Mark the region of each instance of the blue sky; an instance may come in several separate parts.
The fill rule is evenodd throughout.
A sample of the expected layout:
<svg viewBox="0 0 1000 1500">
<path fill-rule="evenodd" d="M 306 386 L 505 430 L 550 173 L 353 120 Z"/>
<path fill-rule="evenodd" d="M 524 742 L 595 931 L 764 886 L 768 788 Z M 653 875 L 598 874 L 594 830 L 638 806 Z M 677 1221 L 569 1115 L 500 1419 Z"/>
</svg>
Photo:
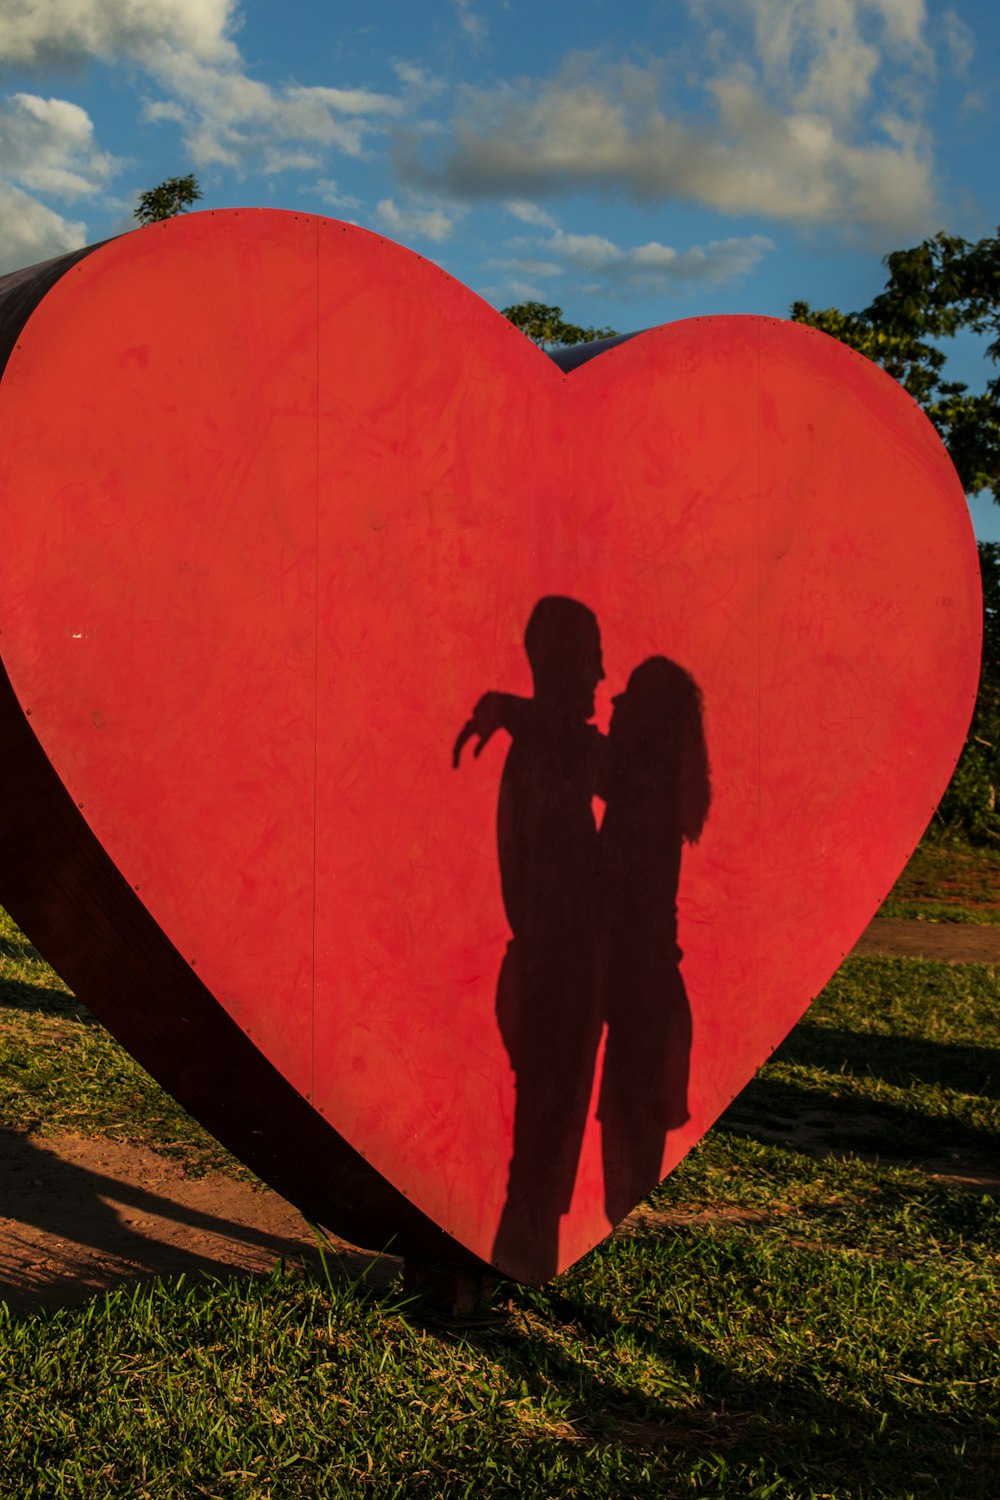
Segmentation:
<svg viewBox="0 0 1000 1500">
<path fill-rule="evenodd" d="M 845 308 L 862 307 L 883 284 L 882 255 L 943 229 L 977 239 L 999 223 L 1000 4 L 993 0 L 552 0 L 383 0 L 294 0 L 4 0 L 0 21 L 0 209 L 4 225 L 0 270 L 15 268 L 130 228 L 137 194 L 167 176 L 195 171 L 207 206 L 266 205 L 325 213 L 371 227 L 431 257 L 497 306 L 530 298 L 560 305 L 569 319 L 630 330 L 698 314 L 748 311 L 783 316 L 794 298 Z M 1000 507 L 982 499 L 972 506 L 979 535 L 1000 540 Z M 956 375 L 978 382 L 983 370 L 972 342 L 956 352 Z"/>
</svg>

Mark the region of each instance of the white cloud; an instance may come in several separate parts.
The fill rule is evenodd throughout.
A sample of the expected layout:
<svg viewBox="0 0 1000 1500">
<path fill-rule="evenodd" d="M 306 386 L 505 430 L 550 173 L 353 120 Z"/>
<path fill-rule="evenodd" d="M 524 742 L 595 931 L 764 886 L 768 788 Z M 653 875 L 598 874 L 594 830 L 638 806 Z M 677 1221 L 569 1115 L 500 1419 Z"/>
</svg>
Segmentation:
<svg viewBox="0 0 1000 1500">
<path fill-rule="evenodd" d="M 483 42 L 488 32 L 488 24 L 475 7 L 472 0 L 453 0 L 454 5 L 460 27 L 469 41 L 477 45 Z"/>
<path fill-rule="evenodd" d="M 379 201 L 376 208 L 376 217 L 381 226 L 391 234 L 406 239 L 413 236 L 426 238 L 439 243 L 451 237 L 455 221 L 439 208 L 427 209 L 399 207 L 391 197 Z"/>
<path fill-rule="evenodd" d="M 424 67 L 405 60 L 396 60 L 391 63 L 392 70 L 405 88 L 411 100 L 422 101 L 439 96 L 446 88 L 444 81 L 431 75 Z"/>
<path fill-rule="evenodd" d="M 127 59 L 141 65 L 163 96 L 148 99 L 144 119 L 180 125 L 191 163 L 197 167 L 219 164 L 235 170 L 314 170 L 321 164 L 314 148 L 360 155 L 365 138 L 402 110 L 401 100 L 366 88 L 288 85 L 273 87 L 250 76 L 233 37 L 238 21 L 238 0 L 13 0 L 0 14 L 0 63 L 39 67 L 99 57 L 108 61 Z M 418 69 L 400 64 L 396 71 L 408 93 L 433 91 L 433 82 Z"/>
<path fill-rule="evenodd" d="M 546 245 L 559 254 L 572 264 L 593 272 L 620 259 L 622 252 L 607 238 L 595 234 L 583 235 L 567 233 L 558 228 Z"/>
<path fill-rule="evenodd" d="M 634 246 L 622 246 L 602 235 L 570 233 L 555 225 L 551 234 L 529 242 L 521 238 L 506 243 L 519 253 L 490 261 L 489 266 L 506 274 L 503 287 L 495 289 L 497 297 L 512 295 L 528 300 L 545 300 L 548 294 L 538 284 L 557 276 L 569 276 L 576 291 L 624 300 L 637 295 L 674 295 L 693 284 L 721 285 L 748 273 L 773 246 L 771 239 L 758 235 L 715 240 L 681 250 L 654 240 Z"/>
<path fill-rule="evenodd" d="M 262 174 L 273 175 L 288 171 L 315 171 L 322 169 L 322 157 L 318 154 L 296 149 L 283 149 L 262 144 L 258 168 Z"/>
<path fill-rule="evenodd" d="M 938 227 L 931 141 L 920 113 L 935 71 L 924 0 L 687 0 L 701 37 L 699 51 L 690 53 L 688 84 L 696 77 L 696 107 L 683 103 L 672 70 L 654 60 L 645 65 L 607 65 L 592 57 L 569 55 L 557 77 L 521 80 L 488 89 L 461 89 L 448 140 L 397 139 L 397 170 L 404 185 L 442 190 L 460 200 L 505 198 L 510 212 L 530 224 L 538 197 L 604 190 L 645 202 L 689 201 L 729 214 L 763 214 L 789 222 L 865 229 L 877 237 L 922 232 Z"/>
<path fill-rule="evenodd" d="M 610 293 L 626 296 L 642 293 L 672 293 L 691 283 L 721 285 L 748 273 L 773 246 L 773 242 L 764 236 L 756 235 L 716 240 L 681 251 L 656 241 L 623 248 L 601 236 L 565 234 L 560 229 L 544 244 L 577 271 L 588 275 Z"/>
<path fill-rule="evenodd" d="M 113 157 L 97 148 L 91 120 L 85 110 L 70 101 L 18 93 L 0 100 L 0 155 L 5 179 L 33 192 L 70 200 L 93 194 L 106 184 L 117 165 Z"/>
<path fill-rule="evenodd" d="M 507 278 L 502 288 L 491 289 L 488 294 L 498 300 L 505 300 L 511 297 L 517 301 L 537 301 L 544 302 L 549 294 L 547 290 L 531 282 L 522 280 L 519 276 L 515 275 Z"/>
<path fill-rule="evenodd" d="M 0 180 L 0 218 L 5 228 L 0 242 L 0 275 L 83 247 L 85 241 L 85 227 L 83 223 L 70 221 L 59 215 L 13 184 Z"/>
<path fill-rule="evenodd" d="M 531 202 L 523 200 L 508 200 L 504 205 L 507 212 L 522 222 L 532 225 L 548 228 L 556 228 L 556 222 L 553 216 L 539 206 Z"/>
<path fill-rule="evenodd" d="M 127 57 L 145 62 L 161 47 L 215 62 L 233 61 L 237 52 L 228 35 L 235 9 L 234 0 L 114 0 L 14 0 L 0 10 L 0 61 L 17 66 L 41 67 L 71 63 L 93 57 L 105 58 Z"/>
<path fill-rule="evenodd" d="M 176 101 L 157 101 L 148 103 L 144 107 L 142 113 L 145 120 L 153 123 L 167 121 L 182 125 L 187 123 L 189 116 L 184 107 Z"/>
<path fill-rule="evenodd" d="M 707 0 L 702 0 L 697 12 L 703 19 L 708 12 L 725 15 L 730 22 L 748 17 L 752 28 L 753 46 L 763 87 L 772 96 L 785 96 L 796 109 L 807 112 L 816 110 L 847 120 L 870 99 L 877 78 L 887 62 L 898 71 L 890 82 L 909 88 L 908 75 L 926 76 L 933 72 L 933 54 L 924 36 L 927 21 L 925 0 Z"/>
<path fill-rule="evenodd" d="M 180 129 L 188 162 L 197 169 L 218 166 L 240 173 L 310 173 L 319 178 L 326 201 L 357 208 L 356 200 L 341 197 L 327 175 L 331 153 L 356 157 L 400 115 L 439 93 L 443 85 L 413 63 L 397 62 L 398 95 L 359 86 L 288 83 L 272 86 L 251 75 L 234 39 L 240 0 L 0 0 L 0 65 L 25 68 L 73 65 L 91 58 L 130 62 L 145 74 L 144 119 Z M 20 94 L 0 104 L 0 172 L 10 188 L 62 202 L 105 188 L 120 164 L 97 148 L 89 115 L 73 103 Z M 380 217 L 401 231 L 441 241 L 449 236 L 454 218 L 438 208 L 400 208 L 387 199 Z M 84 229 L 37 203 L 29 221 L 60 250 Z"/>
<path fill-rule="evenodd" d="M 720 285 L 747 274 L 774 245 L 768 237 L 757 235 L 709 241 L 705 246 L 693 246 L 681 253 L 653 241 L 632 251 L 632 261 L 638 275 L 662 276 L 664 283 L 699 282 Z"/>
<path fill-rule="evenodd" d="M 322 201 L 331 206 L 340 208 L 355 209 L 360 207 L 360 200 L 355 197 L 340 192 L 335 181 L 328 179 L 321 179 L 311 189 Z"/>
<path fill-rule="evenodd" d="M 91 118 L 83 108 L 70 101 L 21 92 L 0 99 L 0 214 L 4 226 L 0 260 L 5 271 L 74 250 L 85 244 L 86 226 L 39 201 L 39 195 L 69 203 L 102 193 L 118 168 L 118 161 L 98 147 Z"/>
<path fill-rule="evenodd" d="M 942 17 L 942 30 L 952 66 L 957 73 L 962 74 L 967 70 L 975 54 L 974 36 L 970 28 L 953 10 L 948 9 Z"/>
<path fill-rule="evenodd" d="M 564 274 L 564 267 L 555 261 L 525 256 L 492 259 L 486 263 L 491 267 L 520 276 L 535 276 L 541 278 L 547 278 Z"/>
<path fill-rule="evenodd" d="M 401 102 L 389 95 L 368 90 L 291 84 L 276 88 L 249 77 L 239 66 L 206 64 L 191 54 L 161 56 L 154 70 L 162 86 L 169 88 L 173 99 L 150 102 L 145 111 L 146 119 L 170 119 L 182 124 L 186 144 L 195 166 L 220 165 L 239 170 L 279 171 L 296 165 L 315 169 L 322 162 L 314 151 L 290 151 L 285 143 L 337 149 L 348 155 L 358 156 L 374 121 L 399 114 Z"/>
</svg>

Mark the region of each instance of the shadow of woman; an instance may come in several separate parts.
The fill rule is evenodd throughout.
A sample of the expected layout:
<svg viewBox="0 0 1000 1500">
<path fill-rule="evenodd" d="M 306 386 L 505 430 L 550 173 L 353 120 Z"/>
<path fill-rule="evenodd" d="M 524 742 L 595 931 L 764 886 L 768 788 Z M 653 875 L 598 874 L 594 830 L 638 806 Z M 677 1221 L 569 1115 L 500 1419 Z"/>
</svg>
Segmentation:
<svg viewBox="0 0 1000 1500">
<path fill-rule="evenodd" d="M 659 1182 L 666 1136 L 688 1120 L 688 1079 L 692 1032 L 691 1010 L 680 966 L 682 955 L 677 940 L 677 900 L 683 845 L 700 837 L 710 805 L 710 779 L 700 690 L 688 671 L 665 657 L 650 657 L 633 671 L 625 691 L 616 697 L 607 742 L 602 790 L 607 805 L 599 836 L 600 948 L 598 987 L 607 1031 L 598 1109 L 601 1124 L 606 1215 L 616 1225 Z"/>
</svg>

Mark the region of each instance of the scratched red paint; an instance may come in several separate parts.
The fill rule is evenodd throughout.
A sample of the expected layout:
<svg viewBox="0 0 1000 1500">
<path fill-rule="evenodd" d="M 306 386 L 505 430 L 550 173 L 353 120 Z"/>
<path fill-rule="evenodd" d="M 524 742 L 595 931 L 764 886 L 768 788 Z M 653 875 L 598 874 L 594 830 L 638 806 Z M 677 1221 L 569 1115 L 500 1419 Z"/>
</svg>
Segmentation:
<svg viewBox="0 0 1000 1500">
<path fill-rule="evenodd" d="M 666 654 L 695 676 L 703 696 L 713 800 L 701 841 L 685 848 L 679 888 L 679 948 L 693 1018 L 688 1123 L 668 1134 L 661 1172 L 670 1172 L 782 1039 L 858 937 L 926 825 L 959 753 L 977 685 L 979 607 L 976 556 L 963 495 L 943 448 L 915 404 L 875 367 L 816 332 L 766 318 L 698 318 L 641 334 L 565 376 L 493 310 L 433 265 L 360 229 L 309 216 L 258 211 L 195 215 L 111 242 L 65 274 L 33 314 L 0 384 L 4 548 L 0 552 L 2 659 L 38 739 L 91 828 L 164 932 L 274 1067 L 385 1177 L 475 1256 L 489 1262 L 504 1198 L 515 1102 L 513 1077 L 493 1013 L 499 967 L 509 935 L 496 864 L 496 803 L 506 735 L 453 771 L 450 746 L 483 691 L 531 692 L 523 629 L 537 599 L 557 593 L 585 602 L 600 622 L 606 677 L 597 694 L 598 725 L 638 662 Z M 593 1102 L 572 1203 L 560 1227 L 559 1266 L 568 1265 L 608 1232 Z M 528 1242 L 500 1267 L 529 1279 L 540 1272 Z"/>
</svg>

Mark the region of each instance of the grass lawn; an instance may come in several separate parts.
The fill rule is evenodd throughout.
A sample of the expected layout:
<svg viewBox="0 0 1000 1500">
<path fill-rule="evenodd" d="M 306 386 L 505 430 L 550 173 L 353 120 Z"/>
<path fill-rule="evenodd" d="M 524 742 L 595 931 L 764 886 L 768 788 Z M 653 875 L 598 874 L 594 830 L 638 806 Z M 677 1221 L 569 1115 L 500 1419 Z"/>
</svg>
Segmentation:
<svg viewBox="0 0 1000 1500">
<path fill-rule="evenodd" d="M 699 1147 L 618 1234 L 542 1292 L 515 1291 L 510 1313 L 485 1326 L 446 1329 L 428 1322 L 398 1291 L 308 1277 L 278 1266 L 268 1281 L 158 1284 L 151 1290 L 95 1298 L 79 1309 L 11 1317 L 0 1303 L 0 1497 L 303 1498 L 334 1496 L 735 1497 L 995 1500 L 1000 1491 L 1000 1232 L 995 1202 L 967 1182 L 996 1157 L 1000 1134 L 1000 1010 L 995 969 L 868 958 L 849 960 L 770 1064 Z M 0 927 L 0 1096 L 6 1125 L 39 1132 L 94 1131 L 157 1146 L 193 1170 L 244 1173 L 82 1011 L 9 923 Z"/>
</svg>

